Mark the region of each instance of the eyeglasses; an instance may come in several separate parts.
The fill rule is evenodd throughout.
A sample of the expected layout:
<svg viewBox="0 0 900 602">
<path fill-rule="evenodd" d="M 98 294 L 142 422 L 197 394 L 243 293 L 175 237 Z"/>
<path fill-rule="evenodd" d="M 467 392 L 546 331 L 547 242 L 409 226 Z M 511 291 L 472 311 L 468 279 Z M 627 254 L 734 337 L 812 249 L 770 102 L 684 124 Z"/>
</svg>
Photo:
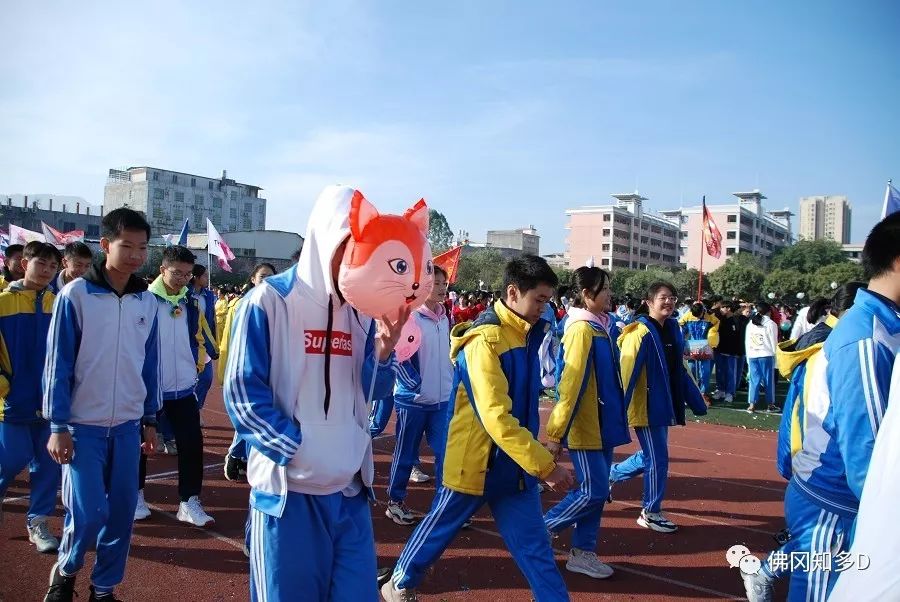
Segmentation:
<svg viewBox="0 0 900 602">
<path fill-rule="evenodd" d="M 674 303 L 678 301 L 678 297 L 676 296 L 662 295 L 656 297 L 657 300 L 663 302 L 670 302 Z"/>
<path fill-rule="evenodd" d="M 192 272 L 182 272 L 178 270 L 170 268 L 165 268 L 169 273 L 176 278 L 182 279 L 186 279 L 192 277 Z"/>
</svg>

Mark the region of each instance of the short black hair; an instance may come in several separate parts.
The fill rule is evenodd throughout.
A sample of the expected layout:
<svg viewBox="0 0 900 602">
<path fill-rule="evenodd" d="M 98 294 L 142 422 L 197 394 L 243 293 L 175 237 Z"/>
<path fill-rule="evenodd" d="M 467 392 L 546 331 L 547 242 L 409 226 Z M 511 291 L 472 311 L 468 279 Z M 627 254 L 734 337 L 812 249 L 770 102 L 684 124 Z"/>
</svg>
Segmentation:
<svg viewBox="0 0 900 602">
<path fill-rule="evenodd" d="M 671 282 L 659 280 L 651 283 L 647 290 L 645 297 L 646 300 L 650 300 L 656 296 L 658 292 L 664 288 L 668 289 L 672 295 L 677 297 L 677 290 Z"/>
<path fill-rule="evenodd" d="M 93 254 L 90 248 L 84 242 L 76 241 L 65 245 L 63 253 L 65 257 L 91 259 L 93 258 Z"/>
<path fill-rule="evenodd" d="M 559 283 L 557 276 L 545 259 L 535 255 L 525 254 L 509 261 L 505 267 L 504 276 L 504 289 L 513 284 L 523 294 L 543 284 L 556 288 Z"/>
<path fill-rule="evenodd" d="M 105 215 L 101 221 L 101 236 L 111 241 L 116 240 L 124 230 L 140 230 L 145 232 L 149 241 L 151 234 L 151 227 L 142 214 L 134 210 L 122 207 L 114 210 Z"/>
<path fill-rule="evenodd" d="M 23 247 L 23 258 L 28 259 L 39 258 L 49 260 L 55 260 L 58 264 L 62 259 L 62 255 L 58 249 L 53 245 L 45 242 L 33 241 Z"/>
<path fill-rule="evenodd" d="M 572 302 L 575 307 L 580 308 L 585 308 L 585 297 L 582 293 L 583 290 L 587 290 L 589 294 L 589 298 L 594 299 L 610 280 L 610 275 L 604 270 L 598 267 L 591 267 L 583 266 L 576 269 L 572 276 Z"/>
<path fill-rule="evenodd" d="M 194 278 L 201 277 L 207 272 L 207 268 L 203 264 L 195 264 L 192 269 L 192 275 Z"/>
<path fill-rule="evenodd" d="M 894 262 L 900 255 L 900 212 L 895 212 L 883 219 L 873 227 L 865 242 L 862 254 L 862 264 L 865 278 L 869 280 L 879 277 L 890 271 Z"/>
<path fill-rule="evenodd" d="M 445 279 L 449 279 L 448 274 L 446 270 L 440 266 L 434 265 L 433 268 L 434 272 L 434 276 L 437 276 L 438 274 L 442 275 Z"/>
<path fill-rule="evenodd" d="M 165 248 L 162 255 L 162 260 L 163 264 L 176 262 L 185 263 L 195 263 L 196 257 L 190 250 L 183 246 L 179 245 L 173 245 Z"/>
<path fill-rule="evenodd" d="M 7 258 L 18 253 L 24 253 L 24 246 L 20 244 L 13 244 L 8 246 L 7 246 L 4 253 Z"/>
<path fill-rule="evenodd" d="M 702 303 L 697 302 L 692 304 L 690 309 L 690 313 L 696 318 L 700 318 L 706 313 L 707 309 Z"/>
</svg>

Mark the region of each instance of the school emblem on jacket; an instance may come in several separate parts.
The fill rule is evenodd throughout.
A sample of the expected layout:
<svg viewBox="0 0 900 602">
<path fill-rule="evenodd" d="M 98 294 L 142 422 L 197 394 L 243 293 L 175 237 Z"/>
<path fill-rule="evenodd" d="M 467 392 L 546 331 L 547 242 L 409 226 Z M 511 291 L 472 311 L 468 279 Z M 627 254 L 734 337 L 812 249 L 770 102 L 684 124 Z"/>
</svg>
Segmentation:
<svg viewBox="0 0 900 602">
<path fill-rule="evenodd" d="M 138 318 L 137 325 L 141 327 L 146 326 L 146 320 L 145 316 L 141 316 Z"/>
</svg>

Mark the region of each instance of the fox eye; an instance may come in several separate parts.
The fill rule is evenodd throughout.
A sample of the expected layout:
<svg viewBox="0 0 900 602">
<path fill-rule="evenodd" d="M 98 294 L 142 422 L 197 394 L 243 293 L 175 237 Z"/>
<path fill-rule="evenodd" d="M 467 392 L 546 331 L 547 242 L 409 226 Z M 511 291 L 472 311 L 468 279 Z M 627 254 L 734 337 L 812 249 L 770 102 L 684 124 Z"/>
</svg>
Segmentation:
<svg viewBox="0 0 900 602">
<path fill-rule="evenodd" d="M 407 274 L 409 270 L 409 266 L 407 261 L 403 259 L 393 259 L 388 262 L 389 265 L 394 272 L 399 275 L 403 275 Z"/>
<path fill-rule="evenodd" d="M 433 262 L 429 259 L 426 264 L 426 266 L 425 271 L 427 275 L 432 275 L 433 273 Z"/>
<path fill-rule="evenodd" d="M 412 343 L 415 341 L 415 337 L 414 335 L 410 335 L 408 338 L 408 342 L 411 343 Z"/>
</svg>

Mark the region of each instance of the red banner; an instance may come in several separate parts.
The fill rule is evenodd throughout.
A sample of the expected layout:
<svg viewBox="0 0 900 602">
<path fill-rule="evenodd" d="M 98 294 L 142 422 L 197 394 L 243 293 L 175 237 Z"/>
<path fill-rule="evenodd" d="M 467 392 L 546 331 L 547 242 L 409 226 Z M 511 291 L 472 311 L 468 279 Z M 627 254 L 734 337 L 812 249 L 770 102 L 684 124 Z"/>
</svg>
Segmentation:
<svg viewBox="0 0 900 602">
<path fill-rule="evenodd" d="M 703 240 L 708 254 L 713 257 L 718 258 L 721 256 L 721 247 L 722 235 L 714 221 L 711 214 L 705 204 L 704 199 L 703 208 Z"/>
<path fill-rule="evenodd" d="M 452 284 L 457 281 L 459 263 L 461 256 L 462 246 L 458 246 L 439 255 L 433 259 L 434 264 L 444 269 L 448 275 L 448 284 Z"/>
</svg>

